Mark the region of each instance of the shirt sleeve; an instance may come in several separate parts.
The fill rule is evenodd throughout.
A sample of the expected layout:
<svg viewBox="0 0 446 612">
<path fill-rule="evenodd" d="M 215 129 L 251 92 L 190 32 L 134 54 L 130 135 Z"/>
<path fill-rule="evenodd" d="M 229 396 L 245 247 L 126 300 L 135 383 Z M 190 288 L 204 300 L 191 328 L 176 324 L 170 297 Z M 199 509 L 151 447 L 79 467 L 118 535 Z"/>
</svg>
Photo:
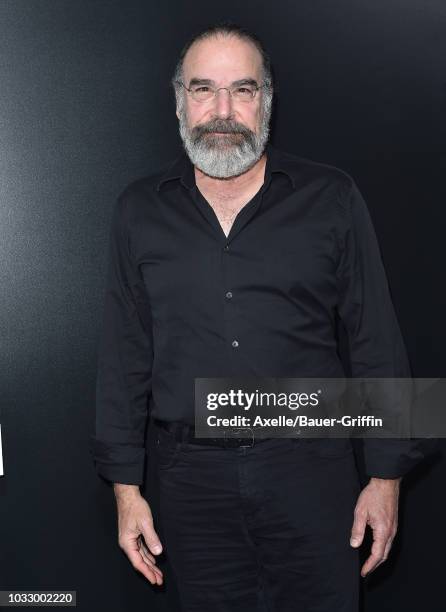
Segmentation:
<svg viewBox="0 0 446 612">
<path fill-rule="evenodd" d="M 339 291 L 338 312 L 347 332 L 349 346 L 352 377 L 401 378 L 411 378 L 411 370 L 406 350 L 392 301 L 387 279 L 376 235 L 366 203 L 353 179 L 349 176 L 349 181 L 343 184 L 340 194 L 344 220 L 341 250 L 337 273 Z M 436 441 L 432 439 L 364 438 L 363 443 L 365 470 L 369 477 L 393 478 L 402 477 L 435 448 Z"/>
<path fill-rule="evenodd" d="M 143 484 L 145 465 L 145 432 L 148 414 L 148 397 L 151 390 L 153 354 L 152 346 L 150 309 L 145 291 L 131 254 L 128 230 L 128 201 L 124 192 L 118 199 L 113 210 L 109 235 L 107 275 L 97 361 L 95 431 L 90 437 L 90 448 L 97 473 L 108 481 L 126 484 Z"/>
</svg>

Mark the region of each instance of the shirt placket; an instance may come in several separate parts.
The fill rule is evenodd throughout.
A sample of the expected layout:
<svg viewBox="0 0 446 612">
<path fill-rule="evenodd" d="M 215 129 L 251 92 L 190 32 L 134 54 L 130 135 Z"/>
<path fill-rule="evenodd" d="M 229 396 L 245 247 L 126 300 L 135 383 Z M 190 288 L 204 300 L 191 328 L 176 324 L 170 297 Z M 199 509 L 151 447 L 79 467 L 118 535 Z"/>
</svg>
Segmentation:
<svg viewBox="0 0 446 612">
<path fill-rule="evenodd" d="M 248 223 L 253 221 L 254 216 L 261 206 L 264 190 L 264 185 L 261 190 L 256 194 L 251 202 L 239 212 L 233 224 L 227 237 L 224 237 L 224 242 L 220 248 L 220 258 L 221 272 L 219 276 L 221 280 L 221 294 L 223 302 L 224 324 L 225 336 L 228 349 L 234 354 L 239 354 L 239 350 L 243 350 L 243 331 L 239 326 L 240 316 L 238 304 L 239 295 L 237 291 L 233 286 L 234 268 L 237 264 L 238 255 L 237 249 L 244 237 L 242 229 L 246 228 Z"/>
</svg>

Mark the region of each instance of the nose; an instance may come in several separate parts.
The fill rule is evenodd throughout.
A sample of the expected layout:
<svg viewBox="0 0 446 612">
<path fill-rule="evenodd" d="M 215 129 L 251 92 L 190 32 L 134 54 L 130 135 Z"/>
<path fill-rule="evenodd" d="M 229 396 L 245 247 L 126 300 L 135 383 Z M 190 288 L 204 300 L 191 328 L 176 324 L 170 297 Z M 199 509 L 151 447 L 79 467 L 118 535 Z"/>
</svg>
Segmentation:
<svg viewBox="0 0 446 612">
<path fill-rule="evenodd" d="M 231 116 L 233 111 L 232 100 L 229 90 L 222 88 L 216 92 L 215 101 L 216 113 L 219 118 L 227 118 Z"/>
</svg>

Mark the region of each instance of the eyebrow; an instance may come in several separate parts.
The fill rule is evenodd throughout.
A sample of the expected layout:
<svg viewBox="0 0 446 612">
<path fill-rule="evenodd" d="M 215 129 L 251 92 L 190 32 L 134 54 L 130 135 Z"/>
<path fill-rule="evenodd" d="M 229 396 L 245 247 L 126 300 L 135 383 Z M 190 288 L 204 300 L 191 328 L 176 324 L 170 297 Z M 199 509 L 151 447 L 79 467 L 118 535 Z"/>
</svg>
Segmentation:
<svg viewBox="0 0 446 612">
<path fill-rule="evenodd" d="M 248 85 L 259 86 L 256 80 L 250 77 L 246 77 L 232 82 L 229 86 L 234 86 L 236 87 L 244 85 Z M 211 85 L 211 86 L 215 85 L 215 81 L 210 79 L 196 78 L 197 77 L 190 79 L 189 88 L 195 85 Z"/>
</svg>

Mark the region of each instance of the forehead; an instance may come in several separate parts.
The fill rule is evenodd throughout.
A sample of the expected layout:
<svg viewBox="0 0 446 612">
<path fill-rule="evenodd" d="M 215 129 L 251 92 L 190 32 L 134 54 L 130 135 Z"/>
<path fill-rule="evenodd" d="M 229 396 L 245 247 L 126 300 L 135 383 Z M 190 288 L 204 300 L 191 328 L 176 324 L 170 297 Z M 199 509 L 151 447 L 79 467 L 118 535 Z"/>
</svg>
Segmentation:
<svg viewBox="0 0 446 612">
<path fill-rule="evenodd" d="M 183 74 L 184 80 L 187 84 L 192 78 L 213 79 L 217 84 L 235 81 L 241 78 L 251 77 L 257 80 L 261 79 L 262 65 L 262 58 L 256 47 L 249 41 L 242 40 L 234 36 L 226 37 L 219 36 L 195 42 L 187 52 L 183 62 Z"/>
</svg>

